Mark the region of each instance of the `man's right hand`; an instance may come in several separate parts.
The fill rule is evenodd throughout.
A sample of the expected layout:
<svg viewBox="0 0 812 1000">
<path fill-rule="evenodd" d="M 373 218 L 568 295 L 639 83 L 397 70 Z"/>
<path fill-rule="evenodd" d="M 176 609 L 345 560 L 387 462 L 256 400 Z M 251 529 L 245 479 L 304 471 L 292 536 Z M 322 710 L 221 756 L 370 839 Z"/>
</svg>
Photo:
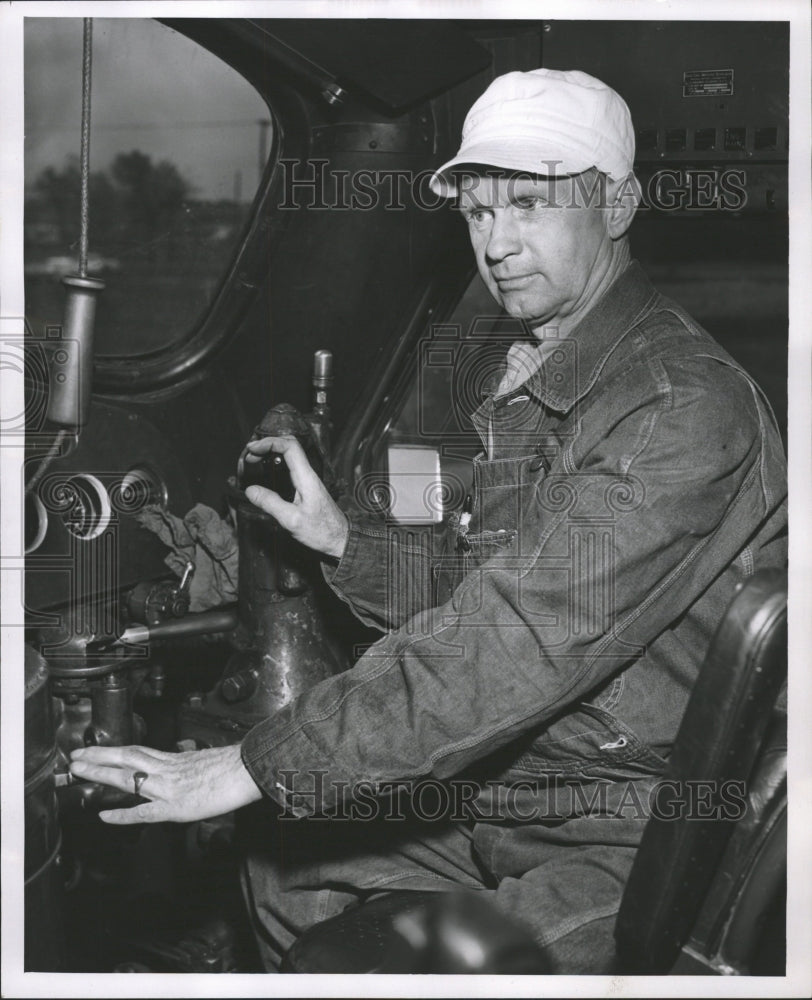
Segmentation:
<svg viewBox="0 0 812 1000">
<path fill-rule="evenodd" d="M 275 518 L 298 542 L 327 556 L 340 559 L 345 549 L 349 531 L 348 520 L 329 494 L 326 488 L 311 466 L 300 444 L 294 437 L 268 437 L 248 443 L 244 461 L 249 463 L 258 461 L 272 451 L 284 456 L 296 492 L 292 503 L 287 502 L 272 490 L 254 485 L 247 488 L 245 493 L 250 502 Z"/>
</svg>

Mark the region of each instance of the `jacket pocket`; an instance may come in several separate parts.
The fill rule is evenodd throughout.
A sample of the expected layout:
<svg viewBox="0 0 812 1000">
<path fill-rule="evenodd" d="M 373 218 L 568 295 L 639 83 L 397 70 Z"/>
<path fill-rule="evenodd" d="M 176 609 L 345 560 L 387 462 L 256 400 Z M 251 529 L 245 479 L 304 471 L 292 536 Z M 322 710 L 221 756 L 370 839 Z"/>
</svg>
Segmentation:
<svg viewBox="0 0 812 1000">
<path fill-rule="evenodd" d="M 447 603 L 466 575 L 506 549 L 515 539 L 517 533 L 514 529 L 501 531 L 488 531 L 465 535 L 462 543 L 457 545 L 454 538 L 454 550 L 443 554 L 436 562 L 433 568 L 433 595 L 435 607 Z"/>
<path fill-rule="evenodd" d="M 551 722 L 529 742 L 515 759 L 510 770 L 524 775 L 557 775 L 616 780 L 661 773 L 666 765 L 666 760 L 639 738 L 635 732 L 614 714 L 593 704 L 581 702 Z"/>
</svg>

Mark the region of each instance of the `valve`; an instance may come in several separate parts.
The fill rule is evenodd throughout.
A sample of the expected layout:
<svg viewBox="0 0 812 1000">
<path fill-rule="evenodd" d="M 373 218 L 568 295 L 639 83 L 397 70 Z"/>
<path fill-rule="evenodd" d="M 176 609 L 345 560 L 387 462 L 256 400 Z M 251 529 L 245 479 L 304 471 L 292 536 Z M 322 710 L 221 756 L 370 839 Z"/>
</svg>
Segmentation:
<svg viewBox="0 0 812 1000">
<path fill-rule="evenodd" d="M 156 583 L 148 582 L 137 584 L 129 594 L 127 602 L 127 610 L 131 620 L 149 625 L 156 625 L 169 618 L 181 618 L 188 614 L 190 606 L 190 588 L 195 568 L 193 561 L 187 561 L 183 575 L 179 582 L 163 581 Z"/>
</svg>

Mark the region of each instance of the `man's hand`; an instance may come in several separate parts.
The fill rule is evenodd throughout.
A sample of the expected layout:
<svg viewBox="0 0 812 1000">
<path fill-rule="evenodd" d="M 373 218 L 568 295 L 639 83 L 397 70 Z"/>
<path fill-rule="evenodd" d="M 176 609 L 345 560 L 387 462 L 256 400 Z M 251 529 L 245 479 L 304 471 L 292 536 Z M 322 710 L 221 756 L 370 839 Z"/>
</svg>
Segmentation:
<svg viewBox="0 0 812 1000">
<path fill-rule="evenodd" d="M 105 810 L 98 814 L 107 823 L 126 825 L 144 822 L 188 822 L 212 817 L 235 810 L 260 799 L 262 793 L 242 763 L 239 744 L 227 747 L 180 753 L 169 753 L 141 746 L 119 747 L 88 746 L 71 752 L 70 772 L 76 777 L 99 782 L 130 793 L 135 791 L 134 775 L 138 772 L 148 775 L 141 783 L 139 794 L 152 801 L 126 809 Z"/>
<path fill-rule="evenodd" d="M 258 486 L 251 486 L 246 489 L 246 497 L 254 504 L 273 517 L 300 543 L 323 554 L 339 559 L 343 554 L 349 531 L 347 518 L 330 496 L 326 488 L 314 471 L 298 441 L 292 437 L 270 437 L 248 443 L 245 462 L 256 462 L 271 451 L 282 454 L 290 472 L 292 482 L 296 491 L 293 503 L 288 503 L 272 490 Z"/>
</svg>

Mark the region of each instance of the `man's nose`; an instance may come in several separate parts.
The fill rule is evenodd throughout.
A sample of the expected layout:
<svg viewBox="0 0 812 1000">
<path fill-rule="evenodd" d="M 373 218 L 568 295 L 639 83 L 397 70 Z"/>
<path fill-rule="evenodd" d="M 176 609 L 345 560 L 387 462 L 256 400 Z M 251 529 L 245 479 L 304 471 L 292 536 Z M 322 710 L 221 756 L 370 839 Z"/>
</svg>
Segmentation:
<svg viewBox="0 0 812 1000">
<path fill-rule="evenodd" d="M 509 256 L 519 253 L 521 248 L 518 230 L 516 223 L 511 217 L 511 212 L 502 210 L 495 213 L 485 249 L 486 259 L 489 264 L 495 264 Z"/>
</svg>

